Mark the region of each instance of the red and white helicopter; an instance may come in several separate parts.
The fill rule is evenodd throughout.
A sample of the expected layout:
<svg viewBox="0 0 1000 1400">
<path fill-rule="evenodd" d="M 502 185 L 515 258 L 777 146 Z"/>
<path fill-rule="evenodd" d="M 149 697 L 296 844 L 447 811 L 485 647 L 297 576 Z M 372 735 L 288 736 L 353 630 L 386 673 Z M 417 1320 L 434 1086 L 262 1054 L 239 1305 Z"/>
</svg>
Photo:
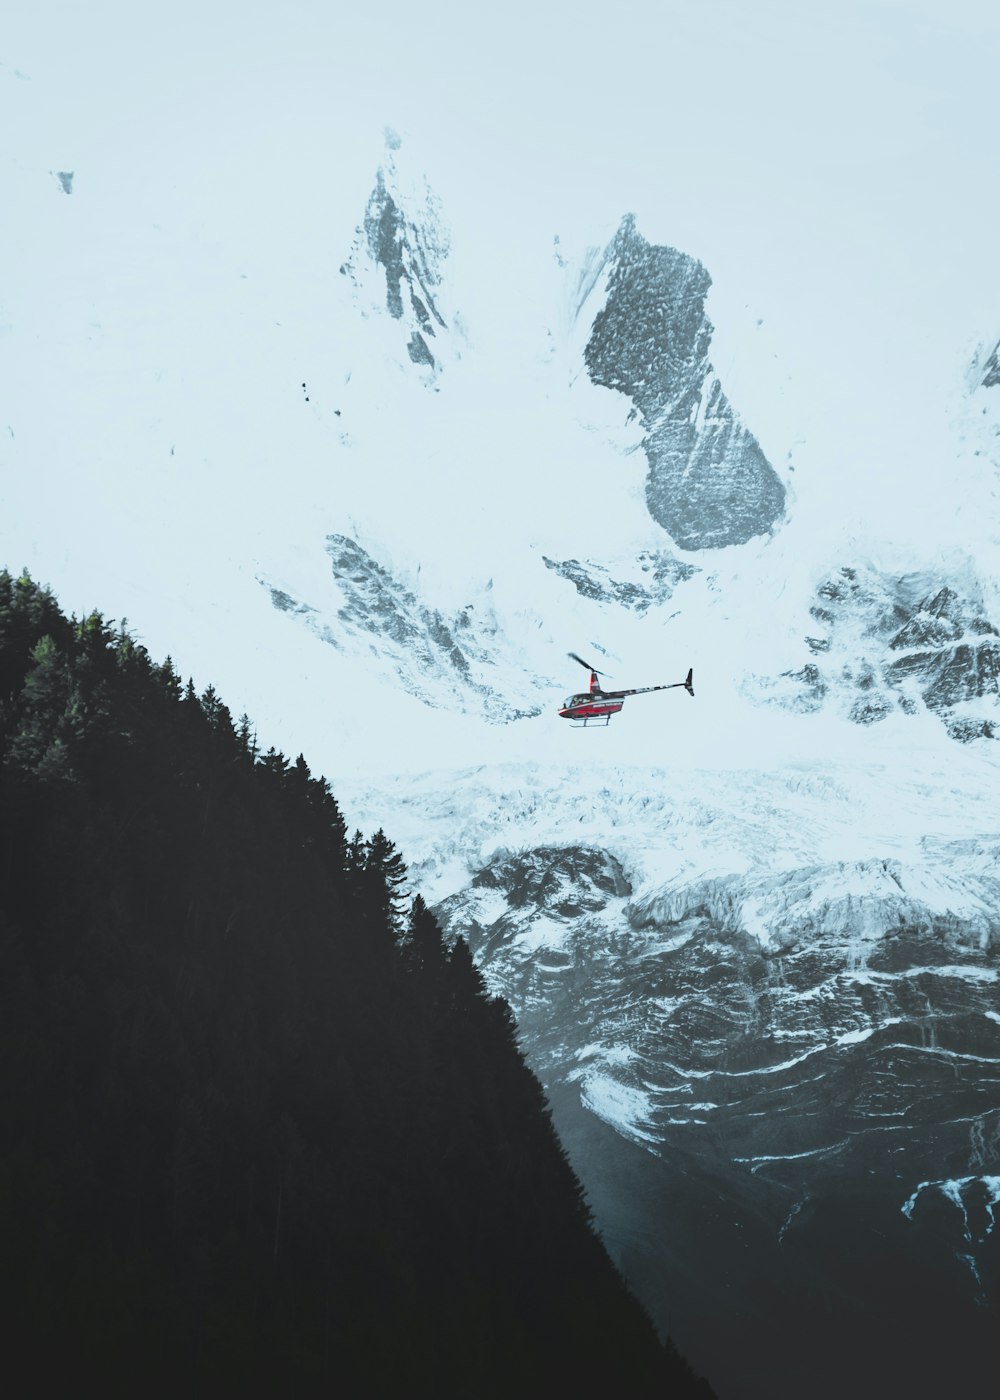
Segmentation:
<svg viewBox="0 0 1000 1400">
<path fill-rule="evenodd" d="M 689 669 L 684 681 L 667 685 L 657 685 L 639 688 L 613 691 L 602 690 L 599 683 L 599 672 L 575 653 L 569 652 L 569 656 L 590 672 L 590 683 L 588 692 L 568 696 L 558 714 L 562 717 L 574 721 L 578 727 L 595 726 L 608 726 L 611 717 L 622 709 L 626 697 L 643 693 L 683 687 L 693 698 L 693 669 Z"/>
</svg>

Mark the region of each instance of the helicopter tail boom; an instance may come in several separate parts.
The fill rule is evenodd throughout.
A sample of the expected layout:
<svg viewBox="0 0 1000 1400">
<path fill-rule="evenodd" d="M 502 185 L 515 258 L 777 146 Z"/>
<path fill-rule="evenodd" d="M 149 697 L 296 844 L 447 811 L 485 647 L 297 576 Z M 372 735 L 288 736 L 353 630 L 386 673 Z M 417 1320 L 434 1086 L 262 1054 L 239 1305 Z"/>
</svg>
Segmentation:
<svg viewBox="0 0 1000 1400">
<path fill-rule="evenodd" d="M 629 696 L 676 688 L 684 688 L 690 696 L 694 697 L 693 682 L 693 669 L 690 669 L 684 681 L 675 683 L 658 685 L 615 691 L 605 691 L 599 692 L 606 698 L 625 698 Z"/>
</svg>

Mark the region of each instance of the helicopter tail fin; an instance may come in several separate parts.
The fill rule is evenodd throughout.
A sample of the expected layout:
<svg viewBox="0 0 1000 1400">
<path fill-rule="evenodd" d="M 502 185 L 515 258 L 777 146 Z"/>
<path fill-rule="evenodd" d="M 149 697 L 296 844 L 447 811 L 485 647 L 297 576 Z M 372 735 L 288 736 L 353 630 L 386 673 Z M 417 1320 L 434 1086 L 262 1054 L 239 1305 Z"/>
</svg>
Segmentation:
<svg viewBox="0 0 1000 1400">
<path fill-rule="evenodd" d="M 689 695 L 693 698 L 694 694 L 693 685 L 693 667 L 688 672 L 683 685 Z"/>
</svg>

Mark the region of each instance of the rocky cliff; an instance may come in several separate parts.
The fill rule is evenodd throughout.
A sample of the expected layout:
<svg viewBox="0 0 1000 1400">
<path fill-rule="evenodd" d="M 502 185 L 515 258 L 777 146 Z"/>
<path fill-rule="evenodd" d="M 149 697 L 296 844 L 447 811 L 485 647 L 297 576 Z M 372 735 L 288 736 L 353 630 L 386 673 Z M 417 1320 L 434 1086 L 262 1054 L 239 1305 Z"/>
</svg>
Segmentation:
<svg viewBox="0 0 1000 1400">
<path fill-rule="evenodd" d="M 671 247 L 649 245 L 639 232 L 633 217 L 627 215 L 603 257 L 606 296 L 594 319 L 584 358 L 591 380 L 630 397 L 645 432 L 643 445 L 648 461 L 646 500 L 650 514 L 682 549 L 695 550 L 740 544 L 771 529 L 784 513 L 785 490 L 754 437 L 739 419 L 708 360 L 713 328 L 704 310 L 711 278 L 699 261 Z"/>
<path fill-rule="evenodd" d="M 260 579 L 276 609 L 297 618 L 325 643 L 357 660 L 378 658 L 378 664 L 403 689 L 431 707 L 481 715 L 487 722 L 499 724 L 541 712 L 535 693 L 547 684 L 542 678 L 514 670 L 510 641 L 503 635 L 491 602 L 488 580 L 458 612 L 446 614 L 422 600 L 418 592 L 371 556 L 359 543 L 343 535 L 328 535 L 326 542 L 332 585 L 319 602 L 297 598 L 267 578 Z"/>
<path fill-rule="evenodd" d="M 1000 633 L 988 614 L 981 583 L 967 569 L 948 576 L 926 572 L 896 577 L 870 567 L 845 566 L 821 581 L 809 609 L 815 629 L 805 640 L 811 659 L 799 669 L 775 678 L 749 682 L 750 692 L 799 712 L 815 712 L 831 704 L 853 722 L 865 725 L 877 724 L 893 713 L 931 712 L 941 719 L 952 737 L 963 742 L 1000 734 Z"/>
<path fill-rule="evenodd" d="M 387 134 L 385 164 L 378 169 L 361 225 L 357 229 L 350 254 L 339 270 L 357 291 L 359 305 L 380 305 L 399 325 L 410 361 L 426 369 L 431 380 L 441 358 L 435 344 L 449 329 L 438 303 L 444 264 L 450 250 L 450 237 L 441 216 L 439 203 L 426 181 L 418 194 L 409 198 L 400 191 L 395 155 L 401 141 L 391 130 Z"/>
<path fill-rule="evenodd" d="M 579 1165 L 607 1242 L 662 1327 L 670 1327 L 725 1396 L 833 1396 L 864 1375 L 858 1394 L 882 1393 L 887 1384 L 922 1395 L 929 1365 L 941 1366 L 938 1328 L 952 1330 L 951 1377 L 970 1383 L 985 1360 L 988 1319 L 1000 1305 L 1000 1248 L 995 1227 L 1000 1196 L 1000 843 L 926 843 L 921 864 L 872 860 L 742 876 L 675 881 L 636 897 L 620 860 L 596 846 L 500 851 L 438 910 L 447 926 L 468 936 L 492 987 L 512 1001 L 529 1057 L 546 1086 L 560 1131 Z M 713 1330 L 721 1311 L 732 1355 L 713 1354 Z M 813 1361 L 835 1334 L 838 1353 L 816 1378 Z"/>
</svg>

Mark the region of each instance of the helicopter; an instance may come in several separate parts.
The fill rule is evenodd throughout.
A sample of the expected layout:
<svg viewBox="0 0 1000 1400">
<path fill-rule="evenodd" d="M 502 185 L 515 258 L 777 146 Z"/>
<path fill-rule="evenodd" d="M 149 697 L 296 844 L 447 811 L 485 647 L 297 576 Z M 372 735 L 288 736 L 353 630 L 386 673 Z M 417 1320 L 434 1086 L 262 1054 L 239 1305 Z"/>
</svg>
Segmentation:
<svg viewBox="0 0 1000 1400">
<path fill-rule="evenodd" d="M 610 718 L 623 708 L 625 698 L 632 695 L 682 687 L 693 697 L 693 669 L 689 669 L 685 681 L 664 685 L 658 685 L 614 691 L 601 690 L 599 678 L 602 674 L 573 651 L 567 655 L 590 672 L 590 683 L 588 692 L 570 695 L 558 712 L 560 717 L 572 720 L 579 727 L 594 726 L 606 727 L 610 722 Z"/>
</svg>

